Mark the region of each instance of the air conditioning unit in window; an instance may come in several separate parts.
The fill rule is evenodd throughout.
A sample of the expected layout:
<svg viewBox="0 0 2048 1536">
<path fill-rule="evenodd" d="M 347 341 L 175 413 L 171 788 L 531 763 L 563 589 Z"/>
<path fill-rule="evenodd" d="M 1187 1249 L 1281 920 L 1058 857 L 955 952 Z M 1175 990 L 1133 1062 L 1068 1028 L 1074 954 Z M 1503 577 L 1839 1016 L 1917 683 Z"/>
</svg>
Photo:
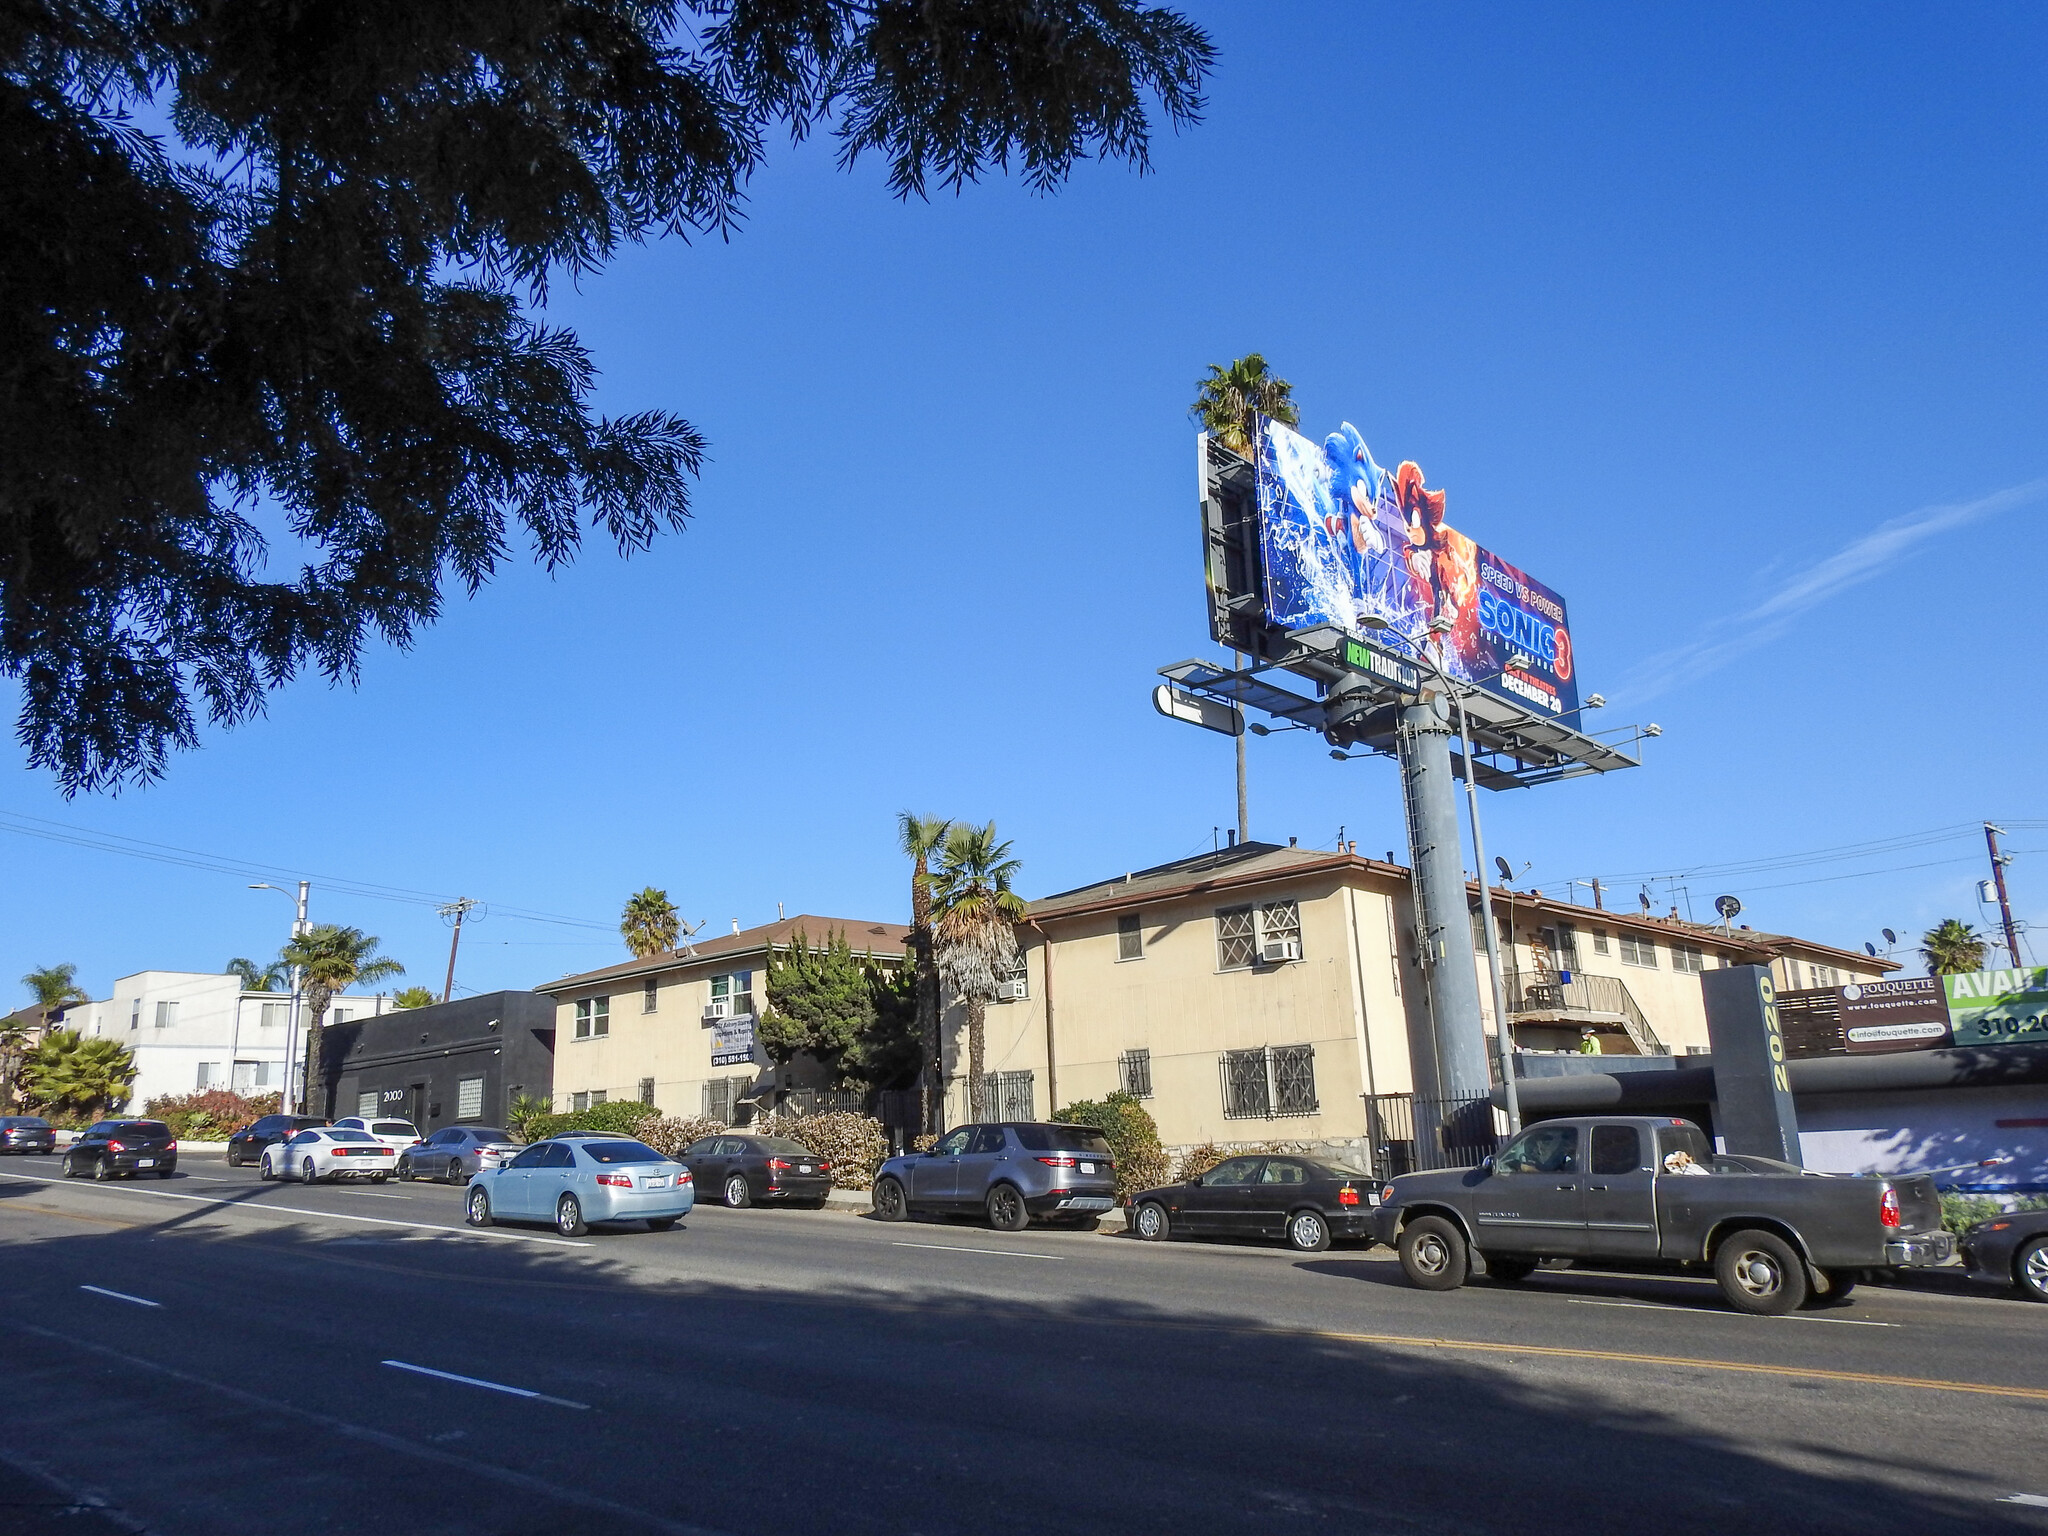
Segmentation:
<svg viewBox="0 0 2048 1536">
<path fill-rule="evenodd" d="M 1298 938 L 1277 938 L 1265 940 L 1261 945 L 1260 958 L 1263 963 L 1276 964 L 1299 960 L 1301 956 L 1301 946 Z"/>
<path fill-rule="evenodd" d="M 1014 977 L 998 982 L 996 996 L 998 1000 L 1025 1000 L 1028 995 L 1026 977 Z"/>
<path fill-rule="evenodd" d="M 729 1017 L 729 1002 L 725 999 L 714 999 L 705 1006 L 702 1016 L 703 1022 L 708 1025 Z"/>
</svg>

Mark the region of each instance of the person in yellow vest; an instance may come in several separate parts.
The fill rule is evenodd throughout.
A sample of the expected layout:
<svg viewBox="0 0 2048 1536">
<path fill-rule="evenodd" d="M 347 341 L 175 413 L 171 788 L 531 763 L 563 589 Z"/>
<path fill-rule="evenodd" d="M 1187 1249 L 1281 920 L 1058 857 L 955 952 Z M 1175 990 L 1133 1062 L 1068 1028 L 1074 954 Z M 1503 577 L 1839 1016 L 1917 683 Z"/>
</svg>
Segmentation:
<svg viewBox="0 0 2048 1536">
<path fill-rule="evenodd" d="M 1595 1032 L 1591 1027 L 1583 1027 L 1581 1034 L 1579 1053 L 1593 1055 L 1602 1054 L 1602 1049 Z"/>
</svg>

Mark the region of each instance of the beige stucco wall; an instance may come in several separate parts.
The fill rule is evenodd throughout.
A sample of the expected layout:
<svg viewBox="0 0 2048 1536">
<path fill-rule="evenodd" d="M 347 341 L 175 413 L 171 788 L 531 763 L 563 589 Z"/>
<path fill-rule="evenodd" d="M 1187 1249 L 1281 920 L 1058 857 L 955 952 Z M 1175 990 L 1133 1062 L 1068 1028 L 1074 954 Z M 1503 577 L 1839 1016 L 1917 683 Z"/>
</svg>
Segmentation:
<svg viewBox="0 0 2048 1536">
<path fill-rule="evenodd" d="M 693 1117 L 702 1111 L 704 1085 L 709 1079 L 757 1075 L 748 1065 L 713 1068 L 710 1061 L 713 1030 L 701 1018 L 711 998 L 711 978 L 750 968 L 757 1005 L 764 997 L 765 963 L 760 957 L 724 958 L 658 974 L 655 1012 L 643 1012 L 643 978 L 608 984 L 615 990 L 579 990 L 557 994 L 554 1099 L 557 1109 L 567 1109 L 575 1092 L 602 1091 L 612 1100 L 637 1098 L 642 1078 L 655 1078 L 655 1106 L 665 1114 Z M 576 1002 L 605 994 L 612 999 L 608 1037 L 579 1040 L 575 1037 Z"/>
</svg>

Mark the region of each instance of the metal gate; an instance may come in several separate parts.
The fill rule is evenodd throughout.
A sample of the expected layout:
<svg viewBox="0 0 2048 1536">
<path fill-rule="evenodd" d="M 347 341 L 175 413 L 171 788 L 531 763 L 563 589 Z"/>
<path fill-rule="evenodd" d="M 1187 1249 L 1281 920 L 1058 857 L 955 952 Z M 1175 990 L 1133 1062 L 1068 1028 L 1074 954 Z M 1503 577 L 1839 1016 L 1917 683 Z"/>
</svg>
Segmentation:
<svg viewBox="0 0 2048 1536">
<path fill-rule="evenodd" d="M 1366 1097 L 1368 1135 L 1376 1176 L 1383 1181 L 1408 1172 L 1473 1167 L 1496 1150 L 1505 1129 L 1505 1119 L 1485 1094 L 1440 1099 L 1420 1098 L 1411 1094 L 1380 1094 Z"/>
</svg>

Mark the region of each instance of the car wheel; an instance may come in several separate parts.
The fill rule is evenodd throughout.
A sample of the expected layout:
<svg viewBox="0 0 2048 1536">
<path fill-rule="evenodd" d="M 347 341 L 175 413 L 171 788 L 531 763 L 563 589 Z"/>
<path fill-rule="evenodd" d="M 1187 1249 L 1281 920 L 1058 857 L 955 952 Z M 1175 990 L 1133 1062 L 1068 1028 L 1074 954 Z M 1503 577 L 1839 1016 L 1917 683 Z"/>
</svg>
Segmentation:
<svg viewBox="0 0 2048 1536">
<path fill-rule="evenodd" d="M 1290 1247 L 1300 1252 L 1320 1252 L 1330 1247 L 1331 1235 L 1328 1223 L 1318 1211 L 1302 1210 L 1290 1216 L 1286 1229 L 1286 1237 Z"/>
<path fill-rule="evenodd" d="M 1754 1315 L 1777 1316 L 1795 1311 L 1807 1300 L 1809 1285 L 1802 1260 L 1785 1241 L 1771 1233 L 1753 1229 L 1736 1232 L 1724 1240 L 1715 1256 L 1716 1279 L 1723 1296 L 1734 1309 Z"/>
<path fill-rule="evenodd" d="M 272 1181 L 276 1176 L 271 1159 L 267 1154 L 259 1162 L 259 1181 Z"/>
<path fill-rule="evenodd" d="M 899 1222 L 905 1220 L 909 1214 L 906 1193 L 901 1183 L 895 1177 L 884 1177 L 876 1182 L 871 1198 L 872 1209 L 878 1219 L 889 1222 Z"/>
<path fill-rule="evenodd" d="M 318 1182 L 319 1177 L 313 1159 L 309 1156 L 301 1163 L 300 1176 L 302 1182 L 308 1185 Z"/>
<path fill-rule="evenodd" d="M 745 1176 L 735 1173 L 728 1178 L 723 1187 L 723 1201 L 726 1206 L 736 1209 L 747 1208 L 752 1204 L 751 1195 Z"/>
<path fill-rule="evenodd" d="M 2021 1248 L 2015 1257 L 2014 1266 L 2015 1279 L 2023 1297 L 2038 1302 L 2048 1302 L 2048 1237 L 2038 1238 Z"/>
<path fill-rule="evenodd" d="M 985 1213 L 989 1225 L 996 1230 L 1015 1232 L 1024 1230 L 1030 1225 L 1030 1215 L 1022 1195 L 1013 1185 L 999 1183 L 988 1195 L 985 1204 Z"/>
<path fill-rule="evenodd" d="M 120 1176 L 111 1158 L 103 1157 L 96 1162 L 93 1176 L 98 1181 L 112 1181 Z"/>
<path fill-rule="evenodd" d="M 79 1176 L 73 1159 L 67 1154 L 62 1163 L 62 1170 L 64 1178 L 75 1178 Z"/>
<path fill-rule="evenodd" d="M 1485 1259 L 1485 1270 L 1488 1277 L 1505 1284 L 1519 1283 L 1535 1271 L 1538 1266 L 1538 1260 L 1509 1255 L 1489 1256 Z"/>
<path fill-rule="evenodd" d="M 1163 1205 L 1155 1201 L 1148 1201 L 1137 1207 L 1132 1228 L 1141 1239 L 1149 1241 L 1162 1241 L 1170 1238 L 1172 1225 L 1170 1216 Z"/>
<path fill-rule="evenodd" d="M 649 1218 L 646 1223 L 651 1231 L 664 1232 L 673 1229 L 677 1224 L 680 1218 L 676 1217 L 663 1217 L 661 1218 Z"/>
<path fill-rule="evenodd" d="M 1853 1292 L 1862 1277 L 1860 1271 L 1843 1269 L 1824 1271 L 1828 1284 L 1827 1292 L 1817 1294 L 1808 1299 L 1810 1305 L 1833 1304 L 1846 1300 Z"/>
<path fill-rule="evenodd" d="M 446 1167 L 444 1176 L 445 1182 L 452 1184 L 458 1184 L 463 1182 L 463 1173 L 460 1158 L 451 1158 Z"/>
<path fill-rule="evenodd" d="M 578 1198 L 573 1194 L 565 1194 L 558 1200 L 555 1216 L 555 1225 L 558 1232 L 565 1237 L 578 1237 L 584 1235 L 588 1230 Z"/>
<path fill-rule="evenodd" d="M 1426 1290 L 1445 1291 L 1463 1286 L 1469 1272 L 1469 1250 L 1461 1231 L 1451 1222 L 1441 1217 L 1424 1216 L 1407 1223 L 1400 1234 L 1397 1249 L 1402 1268 L 1412 1284 Z"/>
<path fill-rule="evenodd" d="M 157 1171 L 157 1177 L 160 1179 L 169 1179 L 173 1177 L 175 1172 L 175 1167 L 170 1168 L 164 1168 Z"/>
<path fill-rule="evenodd" d="M 238 1149 L 231 1144 L 226 1153 L 226 1164 L 231 1168 L 240 1168 L 243 1164 L 243 1160 Z"/>
<path fill-rule="evenodd" d="M 479 1186 L 471 1189 L 466 1206 L 465 1219 L 469 1225 L 477 1227 L 487 1227 L 493 1225 L 489 1196 L 487 1190 Z"/>
</svg>

